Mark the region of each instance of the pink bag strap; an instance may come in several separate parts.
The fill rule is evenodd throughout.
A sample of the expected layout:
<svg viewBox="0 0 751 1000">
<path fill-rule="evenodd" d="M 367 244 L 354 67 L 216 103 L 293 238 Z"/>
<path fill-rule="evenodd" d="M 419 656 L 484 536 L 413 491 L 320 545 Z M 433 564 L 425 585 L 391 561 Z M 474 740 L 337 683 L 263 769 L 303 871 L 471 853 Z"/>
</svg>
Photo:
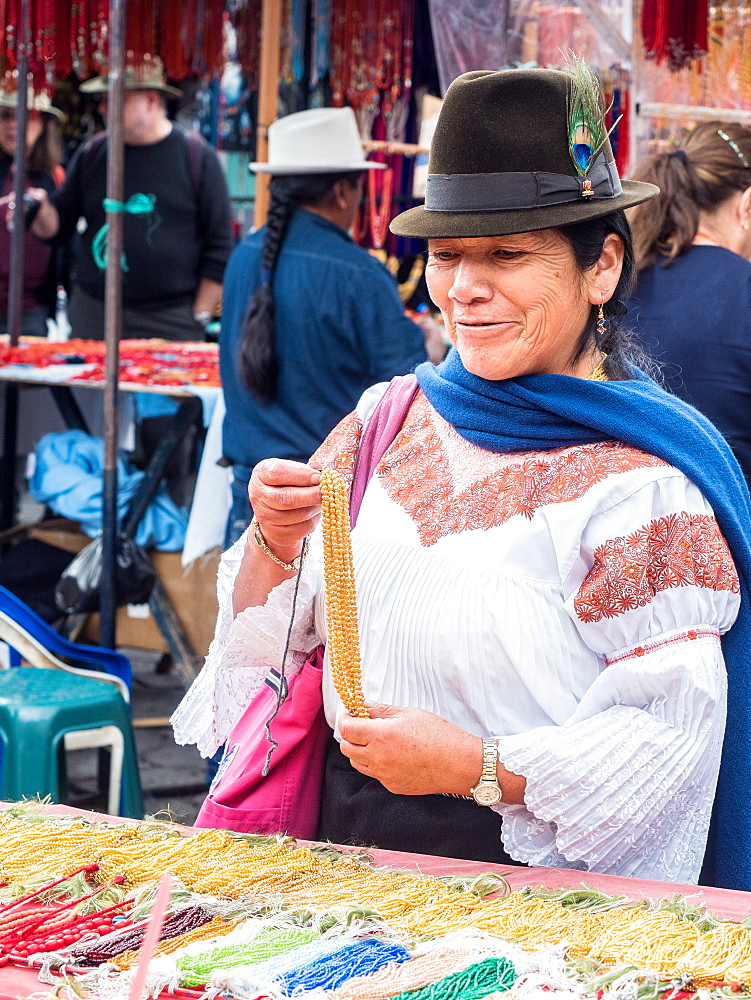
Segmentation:
<svg viewBox="0 0 751 1000">
<path fill-rule="evenodd" d="M 363 432 L 357 454 L 350 497 L 350 527 L 355 526 L 366 488 L 378 464 L 397 436 L 418 390 L 418 384 L 415 374 L 394 377 L 375 409 Z"/>
</svg>

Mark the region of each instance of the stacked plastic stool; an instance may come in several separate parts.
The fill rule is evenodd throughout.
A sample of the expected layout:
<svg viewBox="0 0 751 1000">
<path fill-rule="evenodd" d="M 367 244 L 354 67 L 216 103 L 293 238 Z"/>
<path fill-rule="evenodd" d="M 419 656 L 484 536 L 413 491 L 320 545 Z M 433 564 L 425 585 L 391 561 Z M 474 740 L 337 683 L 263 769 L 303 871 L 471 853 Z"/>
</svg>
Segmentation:
<svg viewBox="0 0 751 1000">
<path fill-rule="evenodd" d="M 130 663 L 120 654 L 65 641 L 13 595 L 0 586 L 0 638 L 11 650 L 11 662 L 20 660 L 31 666 L 0 670 L 0 796 L 7 801 L 39 795 L 60 803 L 67 791 L 64 750 L 90 748 L 110 750 L 108 812 L 135 818 L 143 817 L 143 802 L 129 704 Z M 64 654 L 75 666 L 58 659 Z"/>
</svg>

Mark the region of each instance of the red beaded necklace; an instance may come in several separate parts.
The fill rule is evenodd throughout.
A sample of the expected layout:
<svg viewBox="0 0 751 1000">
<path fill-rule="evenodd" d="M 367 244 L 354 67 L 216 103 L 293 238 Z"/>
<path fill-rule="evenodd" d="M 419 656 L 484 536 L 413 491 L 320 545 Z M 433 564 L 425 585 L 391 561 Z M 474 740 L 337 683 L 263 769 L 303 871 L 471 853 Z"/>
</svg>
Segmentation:
<svg viewBox="0 0 751 1000">
<path fill-rule="evenodd" d="M 391 203 L 393 184 L 393 170 L 388 166 L 384 171 L 369 170 L 368 175 L 369 214 L 370 233 L 373 246 L 377 249 L 381 249 L 384 245 L 388 231 L 388 227 L 391 217 Z M 382 175 L 380 206 L 377 199 L 376 182 L 375 176 L 378 172 Z"/>
</svg>

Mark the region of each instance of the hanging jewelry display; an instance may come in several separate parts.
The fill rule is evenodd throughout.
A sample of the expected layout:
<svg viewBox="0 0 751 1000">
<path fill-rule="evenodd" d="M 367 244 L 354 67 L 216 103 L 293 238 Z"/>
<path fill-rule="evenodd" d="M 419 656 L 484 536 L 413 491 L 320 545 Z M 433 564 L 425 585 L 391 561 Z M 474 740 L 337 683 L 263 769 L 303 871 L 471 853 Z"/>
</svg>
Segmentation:
<svg viewBox="0 0 751 1000">
<path fill-rule="evenodd" d="M 4 33 L 6 42 L 6 57 L 11 68 L 13 68 L 17 65 L 16 50 L 16 38 L 15 34 L 17 21 L 16 5 L 15 0 L 8 0 L 6 11 L 6 20 Z"/>
<path fill-rule="evenodd" d="M 224 0 L 186 0 L 181 6 L 181 16 L 176 30 L 175 5 L 171 0 L 140 0 L 133 4 L 126 21 L 126 50 L 128 63 L 139 64 L 150 57 L 159 56 L 169 77 L 180 81 L 193 73 L 215 75 L 223 65 Z M 30 7 L 31 46 L 28 54 L 31 83 L 36 93 L 54 90 L 55 80 L 74 72 L 81 78 L 106 71 L 108 44 L 108 25 L 109 3 L 105 0 L 32 0 Z M 0 61 L 11 71 L 16 67 L 19 14 L 19 0 L 0 0 Z M 247 3 L 248 19 L 258 21 L 257 3 Z"/>
<path fill-rule="evenodd" d="M 247 3 L 239 7 L 231 16 L 237 39 L 237 53 L 249 90 L 257 90 L 260 49 L 261 5 L 257 3 Z"/>
<path fill-rule="evenodd" d="M 677 71 L 686 67 L 693 61 L 706 55 L 708 43 L 707 32 L 709 9 L 708 0 L 643 0 L 641 24 L 645 54 L 648 58 L 667 62 L 671 70 Z"/>
<path fill-rule="evenodd" d="M 393 106 L 393 85 L 398 91 L 401 63 L 401 52 L 397 42 L 397 36 L 400 32 L 400 11 L 391 10 L 388 0 L 379 0 L 379 19 L 375 69 L 375 87 L 384 93 L 381 102 L 381 110 L 388 116 Z"/>
<path fill-rule="evenodd" d="M 292 17 L 292 4 L 293 0 L 280 0 L 281 6 L 280 40 L 281 40 L 280 51 L 281 56 L 280 67 L 280 79 L 289 84 L 293 83 L 291 56 L 291 52 L 292 46 L 290 41 Z"/>
<path fill-rule="evenodd" d="M 415 293 L 418 285 L 423 276 L 425 268 L 425 258 L 419 253 L 415 257 L 407 277 L 404 281 L 398 283 L 398 289 L 401 301 L 406 304 L 408 303 Z M 397 265 L 400 263 L 397 258 Z"/>
<path fill-rule="evenodd" d="M 225 36 L 224 27 L 226 15 L 221 5 L 204 2 L 203 17 L 202 40 L 200 52 L 200 62 L 195 71 L 202 75 L 214 75 L 225 60 L 226 54 L 223 42 Z M 217 60 L 221 63 L 218 67 Z"/>
<path fill-rule="evenodd" d="M 741 29 L 740 33 L 741 37 L 739 63 L 739 89 L 744 100 L 751 101 L 751 0 L 742 0 L 739 4 L 739 13 Z"/>
<path fill-rule="evenodd" d="M 332 24 L 332 0 L 312 0 L 311 18 L 312 24 L 311 43 L 310 89 L 314 89 L 329 71 L 330 57 L 330 36 Z"/>
<path fill-rule="evenodd" d="M 388 166 L 384 171 L 372 170 L 368 171 L 368 188 L 369 222 L 370 234 L 373 247 L 380 250 L 385 243 L 391 216 L 391 202 L 393 187 L 393 170 Z M 380 203 L 377 193 L 377 174 L 381 174 L 381 182 Z"/>
<path fill-rule="evenodd" d="M 373 122 L 381 110 L 390 121 L 399 101 L 408 101 L 411 89 L 414 0 L 335 0 L 331 0 L 331 39 L 330 70 L 331 102 L 336 108 L 348 104 L 355 108 L 363 137 L 370 137 Z M 402 137 L 406 116 L 402 109 L 388 134 Z"/>
<path fill-rule="evenodd" d="M 331 25 L 330 75 L 331 99 L 333 107 L 340 107 L 344 105 L 345 91 L 346 87 L 345 76 L 348 66 L 348 53 L 345 47 L 347 42 L 347 0 L 338 0 L 332 2 Z"/>
<path fill-rule="evenodd" d="M 302 81 L 304 74 L 304 50 L 306 27 L 306 0 L 291 0 L 290 20 L 288 32 L 292 81 L 298 84 Z"/>
<path fill-rule="evenodd" d="M 722 51 L 724 36 L 724 7 L 722 3 L 716 3 L 710 6 L 708 29 L 708 48 L 706 66 L 708 73 L 716 73 Z"/>
<path fill-rule="evenodd" d="M 392 91 L 393 106 L 387 122 L 387 139 L 392 142 L 401 142 L 405 141 L 412 91 L 412 79 L 414 52 L 414 23 L 415 17 L 414 0 L 404 0 L 402 11 L 402 35 L 401 94 Z"/>
<path fill-rule="evenodd" d="M 751 0 L 718 0 L 709 7 L 707 23 L 707 56 L 703 60 L 690 62 L 680 71 L 672 71 L 666 58 L 660 65 L 654 58 L 647 60 L 638 32 L 635 38 L 634 57 L 640 81 L 641 114 L 634 120 L 638 128 L 636 157 L 673 148 L 685 132 L 693 127 L 698 118 L 691 109 L 700 108 L 699 119 L 732 119 L 739 113 L 751 111 Z M 644 106 L 649 104 L 658 105 L 655 114 L 645 115 Z M 644 0 L 644 11 L 649 20 L 651 0 Z M 646 47 L 648 31 L 643 27 L 644 43 Z M 745 122 L 747 114 L 738 118 Z"/>
<path fill-rule="evenodd" d="M 194 24 L 194 38 L 193 45 L 189 51 L 192 52 L 192 59 L 189 59 L 190 71 L 192 75 L 199 75 L 201 72 L 202 64 L 201 51 L 203 42 L 204 26 L 204 0 L 196 0 L 193 24 Z M 190 22 L 186 27 L 190 30 Z"/>
</svg>

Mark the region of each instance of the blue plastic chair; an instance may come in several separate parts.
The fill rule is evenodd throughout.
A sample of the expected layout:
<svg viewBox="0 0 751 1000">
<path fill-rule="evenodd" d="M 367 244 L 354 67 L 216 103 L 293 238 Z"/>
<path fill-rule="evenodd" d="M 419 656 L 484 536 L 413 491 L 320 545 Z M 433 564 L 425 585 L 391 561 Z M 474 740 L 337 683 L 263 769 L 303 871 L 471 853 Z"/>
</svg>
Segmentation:
<svg viewBox="0 0 751 1000">
<path fill-rule="evenodd" d="M 15 669 L 0 669 L 0 797 L 12 799 L 41 794 L 60 802 L 65 795 L 66 783 L 63 750 L 110 748 L 110 789 L 108 811 L 139 819 L 143 814 L 143 802 L 129 706 L 132 671 L 128 659 L 120 653 L 98 647 L 82 646 L 61 637 L 10 591 L 0 586 L 0 641 L 8 646 Z"/>
<path fill-rule="evenodd" d="M 132 687 L 132 669 L 129 660 L 121 653 L 105 648 L 78 644 L 64 638 L 60 635 L 15 595 L 4 587 L 0 585 L 0 612 L 5 614 L 37 641 L 54 656 L 69 661 L 74 666 L 106 673 L 122 680 L 129 693 Z M 20 662 L 20 654 L 14 650 L 16 655 L 11 657 L 11 665 L 18 666 Z"/>
</svg>

